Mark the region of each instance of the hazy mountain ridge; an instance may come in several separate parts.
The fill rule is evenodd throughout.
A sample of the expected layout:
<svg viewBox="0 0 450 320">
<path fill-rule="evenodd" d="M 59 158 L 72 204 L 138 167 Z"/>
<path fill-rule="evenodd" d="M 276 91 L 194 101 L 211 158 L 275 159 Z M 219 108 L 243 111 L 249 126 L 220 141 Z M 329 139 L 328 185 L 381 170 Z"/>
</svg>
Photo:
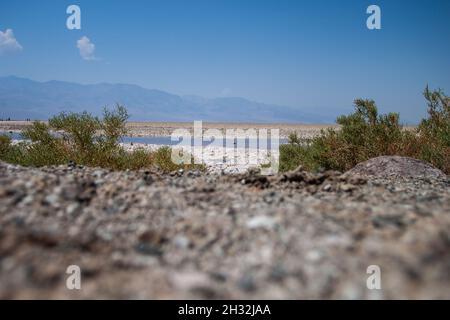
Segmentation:
<svg viewBox="0 0 450 320">
<path fill-rule="evenodd" d="M 10 76 L 11 77 L 0 77 L 0 118 L 23 119 L 27 118 L 38 119 L 46 119 L 50 116 L 63 111 L 71 111 L 78 112 L 86 110 L 94 114 L 100 114 L 103 107 L 107 106 L 111 107 L 118 103 L 125 105 L 129 111 L 132 120 L 163 121 L 191 121 L 195 120 L 233 122 L 258 122 L 265 123 L 269 122 L 306 123 L 334 123 L 334 117 L 327 117 L 312 114 L 290 107 L 273 105 L 256 102 L 236 97 L 226 97 L 209 99 L 196 96 L 180 96 L 155 89 L 146 89 L 137 85 L 101 83 L 97 84 L 81 84 L 59 81 L 39 82 L 27 79 Z"/>
</svg>

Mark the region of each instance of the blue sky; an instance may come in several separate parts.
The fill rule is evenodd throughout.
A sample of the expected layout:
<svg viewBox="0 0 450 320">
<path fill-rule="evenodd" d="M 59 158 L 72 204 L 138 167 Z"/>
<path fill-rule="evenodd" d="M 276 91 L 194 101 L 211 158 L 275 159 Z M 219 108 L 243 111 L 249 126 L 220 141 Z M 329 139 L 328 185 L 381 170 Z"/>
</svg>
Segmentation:
<svg viewBox="0 0 450 320">
<path fill-rule="evenodd" d="M 15 75 L 41 81 L 60 80 L 84 83 L 112 82 L 130 83 L 183 95 L 193 94 L 207 97 L 238 96 L 262 102 L 291 106 L 310 111 L 320 110 L 338 113 L 352 111 L 352 100 L 358 97 L 375 99 L 382 111 L 398 111 L 404 121 L 413 122 L 425 114 L 426 108 L 421 93 L 427 83 L 450 92 L 450 0 L 384 0 L 309 1 L 295 0 L 147 0 L 121 1 L 91 0 L 87 1 L 43 0 L 38 1 L 2 0 L 0 4 L 0 31 L 11 29 L 22 49 L 0 55 L 0 76 Z M 380 5 L 382 12 L 382 30 L 368 30 L 366 26 L 366 8 L 372 4 Z M 66 8 L 73 3 L 81 7 L 82 30 L 68 30 L 66 26 Z M 95 45 L 95 60 L 83 60 L 77 47 L 77 41 L 85 36 Z"/>
</svg>

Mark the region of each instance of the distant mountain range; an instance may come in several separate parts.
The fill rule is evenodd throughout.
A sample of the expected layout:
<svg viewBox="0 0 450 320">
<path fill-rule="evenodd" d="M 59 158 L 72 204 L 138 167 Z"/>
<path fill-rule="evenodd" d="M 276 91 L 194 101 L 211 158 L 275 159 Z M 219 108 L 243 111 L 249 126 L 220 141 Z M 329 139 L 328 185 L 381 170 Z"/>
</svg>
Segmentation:
<svg viewBox="0 0 450 320">
<path fill-rule="evenodd" d="M 157 90 L 147 89 L 136 85 L 103 83 L 85 85 L 67 82 L 58 81 L 38 82 L 27 79 L 10 76 L 8 77 L 0 77 L 0 118 L 23 119 L 45 119 L 62 111 L 71 111 L 75 112 L 88 111 L 96 115 L 100 114 L 104 106 L 113 107 L 117 103 L 124 105 L 128 110 L 131 116 L 130 120 L 153 121 L 192 121 L 197 120 L 221 122 L 294 123 L 334 123 L 334 117 L 315 114 L 297 108 L 260 103 L 237 97 L 226 97 L 210 99 L 194 96 L 180 96 Z"/>
</svg>

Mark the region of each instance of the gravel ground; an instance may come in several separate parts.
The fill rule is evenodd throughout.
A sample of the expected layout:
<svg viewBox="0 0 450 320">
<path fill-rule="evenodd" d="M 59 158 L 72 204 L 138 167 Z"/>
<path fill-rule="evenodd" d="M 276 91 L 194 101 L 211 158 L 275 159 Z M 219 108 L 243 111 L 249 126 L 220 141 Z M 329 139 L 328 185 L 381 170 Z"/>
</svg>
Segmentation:
<svg viewBox="0 0 450 320">
<path fill-rule="evenodd" d="M 450 298 L 450 180 L 444 175 L 410 178 L 391 174 L 385 177 L 367 177 L 354 173 L 326 172 L 312 175 L 299 169 L 284 175 L 264 177 L 251 172 L 240 175 L 209 175 L 196 172 L 182 172 L 166 175 L 155 172 L 111 172 L 106 170 L 65 166 L 39 169 L 24 168 L 0 163 L 0 298 L 60 298 L 69 299 L 88 298 L 213 299 L 217 298 L 280 299 L 318 298 L 335 299 Z M 66 285 L 66 267 L 77 264 L 81 269 L 81 290 L 67 290 Z M 381 268 L 381 290 L 369 290 L 366 285 L 367 267 L 375 264 Z"/>
</svg>

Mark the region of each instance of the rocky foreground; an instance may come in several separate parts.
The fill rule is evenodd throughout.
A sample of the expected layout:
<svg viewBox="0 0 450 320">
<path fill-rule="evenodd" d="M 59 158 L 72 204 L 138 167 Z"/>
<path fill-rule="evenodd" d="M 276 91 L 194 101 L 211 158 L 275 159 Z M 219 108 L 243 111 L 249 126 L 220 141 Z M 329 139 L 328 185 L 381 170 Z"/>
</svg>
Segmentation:
<svg viewBox="0 0 450 320">
<path fill-rule="evenodd" d="M 168 176 L 157 172 L 112 172 L 105 170 L 70 166 L 37 169 L 25 168 L 0 163 L 0 298 L 146 298 L 157 299 L 180 298 L 208 298 L 292 299 L 305 298 L 345 299 L 362 298 L 450 298 L 450 179 L 438 171 L 428 167 L 395 169 L 402 159 L 380 165 L 365 164 L 343 175 L 337 172 L 313 174 L 298 170 L 280 176 L 265 177 L 252 173 L 240 175 L 208 175 L 195 172 L 178 172 Z M 67 290 L 66 285 L 66 270 L 69 265 L 78 265 L 81 269 L 81 290 Z M 366 285 L 367 267 L 375 264 L 381 268 L 381 290 L 369 290 Z M 386 166 L 390 171 L 379 173 Z"/>
</svg>

